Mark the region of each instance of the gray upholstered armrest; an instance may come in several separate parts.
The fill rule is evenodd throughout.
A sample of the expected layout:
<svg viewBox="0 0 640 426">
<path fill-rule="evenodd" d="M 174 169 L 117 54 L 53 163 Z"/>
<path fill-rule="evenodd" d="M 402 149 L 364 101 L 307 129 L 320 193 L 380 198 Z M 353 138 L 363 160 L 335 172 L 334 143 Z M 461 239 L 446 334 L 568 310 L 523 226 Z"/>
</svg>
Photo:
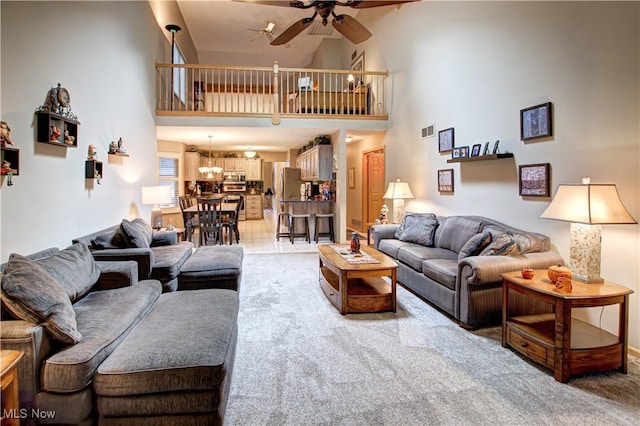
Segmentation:
<svg viewBox="0 0 640 426">
<path fill-rule="evenodd" d="M 459 267 L 460 285 L 479 285 L 487 283 L 498 282 L 502 281 L 500 274 L 513 271 L 518 271 L 525 267 L 537 269 L 545 269 L 554 264 L 564 264 L 562 257 L 557 253 L 553 251 L 528 253 L 516 256 L 473 256 L 462 259 L 459 263 Z"/>
<path fill-rule="evenodd" d="M 372 226 L 370 234 L 373 239 L 374 243 L 374 248 L 378 250 L 379 242 L 383 239 L 390 239 L 395 238 L 395 234 L 396 230 L 400 227 L 400 224 L 381 224 Z"/>
<path fill-rule="evenodd" d="M 167 245 L 174 245 L 178 243 L 177 231 L 173 230 L 162 230 L 158 231 L 154 231 L 152 239 L 151 246 L 152 247 Z"/>
<path fill-rule="evenodd" d="M 151 270 L 155 261 L 153 251 L 149 248 L 121 248 L 117 249 L 91 250 L 92 254 L 96 261 L 125 261 L 132 260 L 138 263 L 138 279 L 141 280 L 149 278 L 151 274 Z"/>
<path fill-rule="evenodd" d="M 94 291 L 112 289 L 136 285 L 138 282 L 138 264 L 134 261 L 128 261 L 114 262 L 98 261 L 97 264 L 101 272 L 99 279 L 95 286 L 91 289 Z"/>
<path fill-rule="evenodd" d="M 19 364 L 18 370 L 19 374 L 20 394 L 20 404 L 22 408 L 29 408 L 34 400 L 35 396 L 40 389 L 39 378 L 40 380 L 40 367 L 43 361 L 50 351 L 50 342 L 47 334 L 41 326 L 26 321 L 18 320 L 3 320 L 0 329 L 0 345 L 3 350 L 18 350 L 25 353 Z"/>
</svg>

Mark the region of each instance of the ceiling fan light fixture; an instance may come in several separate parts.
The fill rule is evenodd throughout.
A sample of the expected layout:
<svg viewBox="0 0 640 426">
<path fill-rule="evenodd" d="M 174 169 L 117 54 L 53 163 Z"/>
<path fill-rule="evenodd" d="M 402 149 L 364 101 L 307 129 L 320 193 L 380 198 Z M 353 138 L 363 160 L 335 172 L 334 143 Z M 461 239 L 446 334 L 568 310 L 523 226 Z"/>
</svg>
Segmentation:
<svg viewBox="0 0 640 426">
<path fill-rule="evenodd" d="M 266 26 L 264 30 L 267 33 L 271 33 L 275 27 L 275 23 L 268 21 L 267 20 Z"/>
</svg>

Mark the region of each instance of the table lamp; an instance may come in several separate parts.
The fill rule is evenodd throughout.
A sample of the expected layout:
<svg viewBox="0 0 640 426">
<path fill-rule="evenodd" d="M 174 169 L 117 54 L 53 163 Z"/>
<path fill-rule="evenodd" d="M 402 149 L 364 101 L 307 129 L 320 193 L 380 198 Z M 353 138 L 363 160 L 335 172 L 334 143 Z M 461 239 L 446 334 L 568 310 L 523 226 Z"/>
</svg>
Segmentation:
<svg viewBox="0 0 640 426">
<path fill-rule="evenodd" d="M 591 184 L 589 178 L 584 178 L 582 184 L 560 184 L 553 199 L 550 204 L 540 217 L 570 222 L 570 263 L 574 279 L 589 283 L 595 283 L 604 281 L 600 276 L 601 254 L 601 224 L 636 224 L 635 219 L 631 216 L 622 203 L 615 184 Z"/>
<path fill-rule="evenodd" d="M 410 189 L 408 183 L 400 181 L 398 178 L 397 181 L 389 183 L 387 190 L 383 196 L 384 199 L 393 199 L 393 223 L 401 223 L 404 211 L 404 199 L 411 199 L 415 198 Z"/>
<path fill-rule="evenodd" d="M 142 203 L 146 205 L 153 205 L 151 212 L 151 219 L 150 223 L 152 228 L 158 229 L 162 228 L 162 215 L 160 207 L 161 204 L 166 204 L 171 202 L 171 188 L 167 186 L 151 186 L 147 187 L 142 187 Z"/>
</svg>

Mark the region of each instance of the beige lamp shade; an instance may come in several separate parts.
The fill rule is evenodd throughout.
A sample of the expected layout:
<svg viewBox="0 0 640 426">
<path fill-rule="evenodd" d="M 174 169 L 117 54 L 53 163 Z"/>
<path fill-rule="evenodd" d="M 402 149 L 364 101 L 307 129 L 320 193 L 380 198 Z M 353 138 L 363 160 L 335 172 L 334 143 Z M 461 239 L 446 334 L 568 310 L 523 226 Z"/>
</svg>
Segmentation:
<svg viewBox="0 0 640 426">
<path fill-rule="evenodd" d="M 552 219 L 587 224 L 633 224 L 637 223 L 624 206 L 620 198 L 615 184 L 560 184 L 552 201 L 540 218 Z"/>
<path fill-rule="evenodd" d="M 570 263 L 574 278 L 589 283 L 595 283 L 604 281 L 600 276 L 601 256 L 601 224 L 633 224 L 637 223 L 623 205 L 615 184 L 596 184 L 584 183 L 575 185 L 565 184 L 559 185 L 554 198 L 546 210 L 542 213 L 541 218 L 551 219 L 571 222 L 570 231 Z"/>
<path fill-rule="evenodd" d="M 386 192 L 383 196 L 384 199 L 393 199 L 393 215 L 392 217 L 393 223 L 400 223 L 402 219 L 404 211 L 404 199 L 411 199 L 415 198 L 410 189 L 408 183 L 401 182 L 398 178 L 396 182 L 390 182 Z"/>
<path fill-rule="evenodd" d="M 415 198 L 411 191 L 407 182 L 401 182 L 398 178 L 396 182 L 390 182 L 388 186 L 387 190 L 383 196 L 384 199 L 411 199 Z"/>
<path fill-rule="evenodd" d="M 157 205 L 166 204 L 171 202 L 171 188 L 167 186 L 150 186 L 148 187 L 142 187 L 142 203 L 146 205 Z"/>
<path fill-rule="evenodd" d="M 162 226 L 162 213 L 160 207 L 161 204 L 166 204 L 171 202 L 171 188 L 167 186 L 152 186 L 148 187 L 142 187 L 142 203 L 146 205 L 153 205 L 151 213 L 151 219 L 150 223 L 153 228 L 160 229 Z"/>
</svg>

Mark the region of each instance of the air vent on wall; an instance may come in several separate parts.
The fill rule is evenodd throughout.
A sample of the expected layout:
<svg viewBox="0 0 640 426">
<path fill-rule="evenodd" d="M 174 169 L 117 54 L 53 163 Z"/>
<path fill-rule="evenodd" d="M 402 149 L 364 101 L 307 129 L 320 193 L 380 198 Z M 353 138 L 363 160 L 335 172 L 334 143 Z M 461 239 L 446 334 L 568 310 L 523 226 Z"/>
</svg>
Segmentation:
<svg viewBox="0 0 640 426">
<path fill-rule="evenodd" d="M 423 139 L 426 138 L 433 136 L 434 136 L 434 125 L 430 125 L 430 126 L 423 128 L 422 128 L 421 132 L 421 136 Z"/>
</svg>

